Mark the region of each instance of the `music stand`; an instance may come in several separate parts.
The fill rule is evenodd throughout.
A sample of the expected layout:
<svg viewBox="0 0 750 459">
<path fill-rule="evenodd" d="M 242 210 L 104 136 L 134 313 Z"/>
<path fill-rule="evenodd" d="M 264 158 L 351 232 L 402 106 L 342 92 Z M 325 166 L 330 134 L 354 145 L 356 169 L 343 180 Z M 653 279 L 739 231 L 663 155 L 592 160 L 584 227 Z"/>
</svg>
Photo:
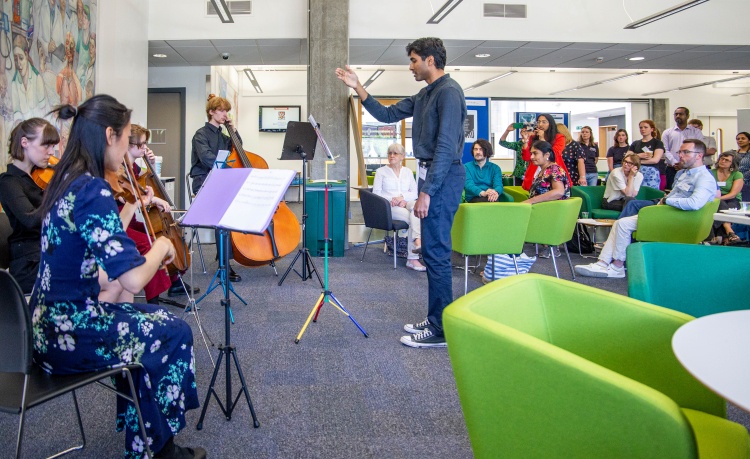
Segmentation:
<svg viewBox="0 0 750 459">
<path fill-rule="evenodd" d="M 325 223 L 324 228 L 324 272 L 325 282 L 324 289 L 310 312 L 308 317 L 295 339 L 295 344 L 299 343 L 310 322 L 317 322 L 319 314 L 323 305 L 327 303 L 332 305 L 351 320 L 361 333 L 367 338 L 368 334 L 337 298 L 329 286 L 329 237 L 328 233 L 329 203 L 329 191 L 328 166 L 335 164 L 335 160 L 328 146 L 319 129 L 319 125 L 315 121 L 312 115 L 309 116 L 310 123 L 316 136 L 319 140 L 326 154 L 325 169 L 324 219 Z"/>
<path fill-rule="evenodd" d="M 303 160 L 302 193 L 302 246 L 278 283 L 280 287 L 289 273 L 293 270 L 304 281 L 311 279 L 314 272 L 322 288 L 324 288 L 324 284 L 313 262 L 306 244 L 306 222 L 307 218 L 306 205 L 307 161 L 314 159 L 315 148 L 317 143 L 317 135 L 312 125 L 308 122 L 288 121 L 287 128 L 280 160 Z M 294 269 L 295 264 L 301 256 L 301 273 Z"/>
<path fill-rule="evenodd" d="M 230 323 L 232 314 L 228 275 L 229 232 L 239 232 L 262 235 L 268 226 L 283 195 L 295 175 L 293 171 L 262 169 L 221 169 L 215 171 L 208 177 L 199 194 L 183 219 L 183 226 L 210 228 L 219 230 L 218 250 L 219 254 L 219 281 L 223 289 L 224 296 L 221 303 L 225 310 L 225 344 L 219 346 L 219 354 L 196 429 L 201 430 L 208 405 L 213 395 L 227 420 L 231 420 L 232 413 L 240 396 L 244 393 L 252 418 L 255 429 L 260 426 L 256 416 L 235 347 L 231 345 Z M 214 387 L 222 362 L 222 357 L 225 357 L 226 404 L 222 403 Z M 234 362 L 241 385 L 240 392 L 232 399 L 231 363 Z"/>
</svg>

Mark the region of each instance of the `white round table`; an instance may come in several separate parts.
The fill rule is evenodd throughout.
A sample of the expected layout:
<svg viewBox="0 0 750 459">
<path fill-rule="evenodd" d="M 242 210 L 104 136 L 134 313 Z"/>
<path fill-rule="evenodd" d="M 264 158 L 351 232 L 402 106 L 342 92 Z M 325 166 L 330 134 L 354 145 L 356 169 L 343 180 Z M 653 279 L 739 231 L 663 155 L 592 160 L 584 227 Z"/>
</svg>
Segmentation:
<svg viewBox="0 0 750 459">
<path fill-rule="evenodd" d="M 705 316 L 687 323 L 678 329 L 672 338 L 672 348 L 679 362 L 697 379 L 714 392 L 746 411 L 750 411 L 750 310 L 741 310 Z"/>
</svg>

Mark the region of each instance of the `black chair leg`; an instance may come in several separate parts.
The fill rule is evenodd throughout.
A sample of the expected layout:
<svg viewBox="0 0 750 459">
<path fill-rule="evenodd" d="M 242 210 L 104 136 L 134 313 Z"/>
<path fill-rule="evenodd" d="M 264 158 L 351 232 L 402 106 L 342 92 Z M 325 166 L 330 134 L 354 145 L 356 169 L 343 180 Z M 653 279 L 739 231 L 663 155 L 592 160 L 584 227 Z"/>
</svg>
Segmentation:
<svg viewBox="0 0 750 459">
<path fill-rule="evenodd" d="M 398 268 L 397 267 L 397 257 L 398 237 L 398 231 L 394 230 L 393 233 L 394 234 L 393 241 L 393 253 L 394 269 Z"/>
<path fill-rule="evenodd" d="M 140 428 L 144 441 L 144 445 L 146 449 L 146 457 L 150 459 L 154 457 L 147 440 L 147 436 L 143 419 L 139 403 L 137 399 L 137 393 L 135 389 L 132 377 L 132 373 L 129 369 L 125 369 L 122 371 L 126 374 L 132 398 L 132 401 L 135 406 Z"/>
<path fill-rule="evenodd" d="M 30 376 L 26 374 L 24 380 L 23 393 L 21 403 L 21 409 L 19 421 L 19 426 L 18 430 L 16 451 L 15 458 L 17 459 L 20 457 L 20 453 L 22 444 L 23 432 L 26 410 L 26 398 L 29 380 Z"/>
<path fill-rule="evenodd" d="M 362 257 L 360 261 L 362 262 L 364 259 L 371 235 L 372 231 L 372 228 L 370 228 L 370 229 L 367 240 L 365 244 L 363 253 Z"/>
</svg>

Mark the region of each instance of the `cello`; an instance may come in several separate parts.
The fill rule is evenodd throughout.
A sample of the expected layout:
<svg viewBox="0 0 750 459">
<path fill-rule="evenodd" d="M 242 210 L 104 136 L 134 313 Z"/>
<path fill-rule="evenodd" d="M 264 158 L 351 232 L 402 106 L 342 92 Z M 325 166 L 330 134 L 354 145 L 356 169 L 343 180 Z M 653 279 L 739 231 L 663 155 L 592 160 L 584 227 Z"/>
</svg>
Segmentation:
<svg viewBox="0 0 750 459">
<path fill-rule="evenodd" d="M 235 261 L 244 266 L 255 267 L 266 265 L 292 252 L 298 246 L 301 235 L 301 227 L 295 215 L 289 208 L 283 200 L 277 208 L 270 224 L 264 235 L 254 235 L 235 232 L 230 232 L 230 237 Z M 250 168 L 269 169 L 268 164 L 261 156 L 244 150 L 236 130 L 230 125 L 225 125 L 232 141 L 232 151 L 225 162 L 233 168 Z"/>
<path fill-rule="evenodd" d="M 151 223 L 155 237 L 163 236 L 170 240 L 175 248 L 175 256 L 173 261 L 167 266 L 169 274 L 173 275 L 179 272 L 183 272 L 189 269 L 191 261 L 189 251 L 184 239 L 184 232 L 178 225 L 170 212 L 164 212 L 155 206 L 151 206 L 148 210 L 147 216 Z M 164 200 L 174 209 L 174 205 L 165 189 L 163 184 L 155 172 L 154 168 L 147 159 L 143 159 L 148 171 L 141 174 L 138 180 L 143 180 L 143 186 L 151 186 L 156 196 Z"/>
</svg>

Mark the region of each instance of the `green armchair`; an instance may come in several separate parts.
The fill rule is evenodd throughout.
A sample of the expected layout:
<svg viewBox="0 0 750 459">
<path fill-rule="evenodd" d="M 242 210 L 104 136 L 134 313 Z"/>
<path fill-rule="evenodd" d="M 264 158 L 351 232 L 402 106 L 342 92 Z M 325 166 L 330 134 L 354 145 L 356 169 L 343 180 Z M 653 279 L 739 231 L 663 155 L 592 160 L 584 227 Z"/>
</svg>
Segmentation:
<svg viewBox="0 0 750 459">
<path fill-rule="evenodd" d="M 464 256 L 464 268 L 465 272 L 464 287 L 464 295 L 468 289 L 468 255 L 477 255 L 512 254 L 515 263 L 515 255 L 522 252 L 532 210 L 532 206 L 524 203 L 496 202 L 494 203 L 466 203 L 460 204 L 452 225 L 451 234 L 453 249 Z M 487 228 L 493 228 L 490 233 Z M 516 263 L 516 275 L 518 268 Z"/>
<path fill-rule="evenodd" d="M 506 193 L 512 197 L 514 202 L 521 202 L 527 200 L 529 197 L 529 191 L 525 190 L 520 186 L 504 186 L 504 193 Z"/>
<path fill-rule="evenodd" d="M 708 237 L 713 223 L 713 214 L 717 212 L 720 200 L 715 199 L 699 210 L 691 211 L 681 210 L 667 205 L 651 206 L 643 208 L 638 212 L 638 223 L 636 231 L 633 236 L 637 241 L 660 242 L 670 242 L 692 244 L 700 243 Z"/>
<path fill-rule="evenodd" d="M 444 311 L 444 325 L 450 358 L 473 451 L 476 458 L 725 458 L 750 458 L 750 437 L 744 426 L 725 420 L 725 401 L 693 378 L 678 362 L 671 349 L 672 334 L 692 317 L 588 286 L 541 275 L 525 274 L 495 281 L 456 300 Z"/>
<path fill-rule="evenodd" d="M 580 212 L 589 212 L 591 218 L 600 219 L 616 219 L 620 216 L 620 211 L 602 209 L 601 205 L 605 190 L 605 186 L 573 186 L 571 189 L 571 196 L 579 197 L 584 201 Z M 664 196 L 664 192 L 649 187 L 641 186 L 635 199 L 642 200 L 646 200 L 659 199 Z"/>
<path fill-rule="evenodd" d="M 696 317 L 728 311 L 750 309 L 750 296 L 743 287 L 750 278 L 750 250 L 743 247 L 708 246 L 699 244 L 683 244 L 648 242 L 629 245 L 627 251 L 628 279 L 628 295 L 633 298 L 688 314 Z M 680 288 L 689 277 L 691 284 L 690 288 Z"/>
</svg>

